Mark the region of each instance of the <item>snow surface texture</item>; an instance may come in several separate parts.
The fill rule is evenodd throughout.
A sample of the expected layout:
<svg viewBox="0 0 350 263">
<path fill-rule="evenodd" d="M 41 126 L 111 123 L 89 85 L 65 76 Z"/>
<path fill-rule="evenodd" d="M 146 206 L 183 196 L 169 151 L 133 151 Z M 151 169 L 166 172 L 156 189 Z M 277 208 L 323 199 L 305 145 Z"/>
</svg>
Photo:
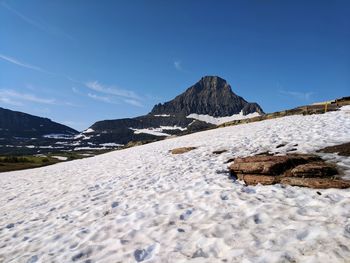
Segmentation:
<svg viewBox="0 0 350 263">
<path fill-rule="evenodd" d="M 207 131 L 104 154 L 90 158 L 67 162 L 41 168 L 0 174 L 0 262 L 182 262 L 350 262 L 350 190 L 319 190 L 279 185 L 269 186 L 244 186 L 242 182 L 234 181 L 228 177 L 226 160 L 233 157 L 250 155 L 269 150 L 284 152 L 294 147 L 299 152 L 310 152 L 323 147 L 350 141 L 350 111 L 342 110 L 321 115 L 301 116 L 292 116 Z M 168 150 L 185 146 L 197 146 L 197 149 L 181 155 L 172 155 Z M 343 167 L 349 169 L 349 158 L 336 157 Z M 217 156 L 211 152 L 222 149 L 229 150 Z M 280 143 L 286 143 L 285 147 L 275 149 Z"/>
<path fill-rule="evenodd" d="M 244 115 L 242 111 L 238 114 L 232 115 L 233 116 L 219 117 L 215 117 L 208 115 L 203 115 L 194 113 L 187 116 L 187 118 L 197 119 L 198 120 L 216 125 L 219 125 L 227 122 L 244 119 L 256 117 L 261 115 L 260 114 L 256 112 L 245 115 Z"/>
</svg>

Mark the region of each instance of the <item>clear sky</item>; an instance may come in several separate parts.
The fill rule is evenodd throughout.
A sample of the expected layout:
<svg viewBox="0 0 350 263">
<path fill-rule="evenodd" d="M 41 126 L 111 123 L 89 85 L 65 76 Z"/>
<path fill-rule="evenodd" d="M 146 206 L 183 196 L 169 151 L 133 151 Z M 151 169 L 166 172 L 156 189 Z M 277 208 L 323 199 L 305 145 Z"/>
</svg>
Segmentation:
<svg viewBox="0 0 350 263">
<path fill-rule="evenodd" d="M 156 0 L 135 1 L 47 0 L 40 1 L 0 0 L 0 106 L 49 118 L 80 130 L 84 129 L 99 120 L 138 116 L 148 113 L 154 104 L 172 99 L 205 75 L 217 75 L 227 80 L 235 93 L 250 101 L 258 102 L 267 113 L 309 103 L 350 95 L 350 1 L 346 0 L 301 0 L 251 0 L 233 1 L 178 0 L 174 1 Z"/>
</svg>

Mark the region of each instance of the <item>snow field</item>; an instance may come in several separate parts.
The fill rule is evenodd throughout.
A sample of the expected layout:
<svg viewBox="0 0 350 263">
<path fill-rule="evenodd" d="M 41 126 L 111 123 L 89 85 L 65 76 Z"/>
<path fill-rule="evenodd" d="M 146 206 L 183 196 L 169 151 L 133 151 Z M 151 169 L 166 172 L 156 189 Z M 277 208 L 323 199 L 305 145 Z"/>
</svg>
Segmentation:
<svg viewBox="0 0 350 263">
<path fill-rule="evenodd" d="M 37 169 L 5 173 L 0 174 L 0 262 L 184 262 L 348 262 L 350 255 L 350 190 L 319 190 L 277 185 L 248 187 L 228 177 L 226 162 L 229 158 L 250 155 L 267 151 L 276 151 L 283 153 L 291 150 L 308 153 L 327 146 L 350 141 L 350 113 L 345 107 L 342 111 L 310 116 L 293 116 L 207 131 L 113 152 L 85 159 L 62 163 Z M 342 165 L 346 177 L 350 175 L 349 158 L 327 153 L 325 157 Z M 185 154 L 171 155 L 168 150 L 185 146 L 197 146 L 198 148 Z M 219 156 L 211 153 L 215 150 L 228 149 Z M 286 146 L 276 149 L 283 142 Z"/>
</svg>

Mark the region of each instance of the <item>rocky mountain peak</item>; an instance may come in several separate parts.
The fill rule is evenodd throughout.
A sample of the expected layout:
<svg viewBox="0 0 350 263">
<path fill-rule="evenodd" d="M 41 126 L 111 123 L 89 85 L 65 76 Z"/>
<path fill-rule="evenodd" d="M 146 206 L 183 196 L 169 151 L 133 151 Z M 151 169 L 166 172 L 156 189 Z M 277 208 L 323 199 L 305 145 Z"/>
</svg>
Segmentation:
<svg viewBox="0 0 350 263">
<path fill-rule="evenodd" d="M 263 114 L 263 111 L 259 105 L 255 103 L 249 103 L 241 97 L 232 92 L 231 87 L 227 82 L 227 81 L 217 76 L 203 76 L 197 83 L 190 87 L 183 93 L 172 100 L 165 103 L 155 105 L 150 114 L 156 115 L 159 114 L 182 115 L 188 115 L 194 113 L 208 115 L 215 117 L 229 116 L 240 113 L 242 111 L 244 115 L 255 112 Z"/>
<path fill-rule="evenodd" d="M 200 83 L 205 87 L 218 88 L 226 86 L 228 86 L 227 81 L 222 78 L 221 78 L 218 76 L 205 76 L 201 78 L 199 82 Z"/>
</svg>

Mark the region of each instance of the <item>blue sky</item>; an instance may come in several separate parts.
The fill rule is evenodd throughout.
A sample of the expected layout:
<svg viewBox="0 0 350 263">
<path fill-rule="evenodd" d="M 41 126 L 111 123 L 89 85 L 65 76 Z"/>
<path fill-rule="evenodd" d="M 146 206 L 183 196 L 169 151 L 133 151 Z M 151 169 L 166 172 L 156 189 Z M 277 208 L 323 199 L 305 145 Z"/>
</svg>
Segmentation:
<svg viewBox="0 0 350 263">
<path fill-rule="evenodd" d="M 350 95 L 350 1 L 273 0 L 211 1 L 200 0 L 172 1 L 157 0 L 131 1 L 96 1 L 86 0 L 35 1 L 0 0 L 0 106 L 50 118 L 80 130 L 84 129 L 99 120 L 138 116 L 148 113 L 154 104 L 172 99 L 205 75 L 218 75 L 227 80 L 235 93 L 250 101 L 258 102 L 267 113 L 309 103 Z"/>
</svg>

